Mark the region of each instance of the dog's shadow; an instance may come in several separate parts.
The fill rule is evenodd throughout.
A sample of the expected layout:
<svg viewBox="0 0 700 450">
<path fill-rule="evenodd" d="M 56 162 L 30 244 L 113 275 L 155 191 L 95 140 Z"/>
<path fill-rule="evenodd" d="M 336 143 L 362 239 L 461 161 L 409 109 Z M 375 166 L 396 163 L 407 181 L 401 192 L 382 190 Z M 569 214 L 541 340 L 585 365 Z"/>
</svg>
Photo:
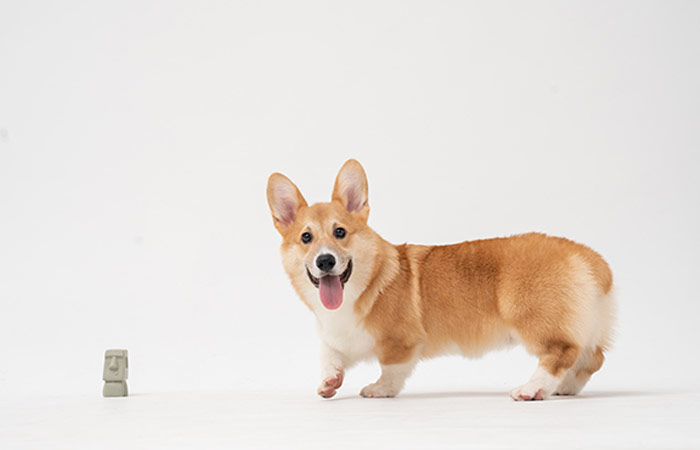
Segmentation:
<svg viewBox="0 0 700 450">
<path fill-rule="evenodd" d="M 407 393 L 401 394 L 398 396 L 404 398 L 423 399 L 431 399 L 454 398 L 500 397 L 504 395 L 508 396 L 508 392 L 500 391 L 462 391 L 458 392 L 431 392 Z"/>
<path fill-rule="evenodd" d="M 638 397 L 663 396 L 684 393 L 681 391 L 663 391 L 621 390 L 603 390 L 586 392 L 585 391 L 578 395 L 553 395 L 548 399 L 557 401 L 564 400 L 579 400 L 596 399 L 615 398 Z M 508 398 L 508 392 L 501 390 L 495 391 L 470 391 L 448 392 L 423 392 L 411 393 L 413 392 L 402 393 L 395 398 L 385 399 L 386 400 L 415 399 L 422 399 L 481 398 L 491 397 L 496 398 Z M 342 396 L 331 400 L 337 401 L 357 399 L 362 397 L 356 396 Z"/>
</svg>

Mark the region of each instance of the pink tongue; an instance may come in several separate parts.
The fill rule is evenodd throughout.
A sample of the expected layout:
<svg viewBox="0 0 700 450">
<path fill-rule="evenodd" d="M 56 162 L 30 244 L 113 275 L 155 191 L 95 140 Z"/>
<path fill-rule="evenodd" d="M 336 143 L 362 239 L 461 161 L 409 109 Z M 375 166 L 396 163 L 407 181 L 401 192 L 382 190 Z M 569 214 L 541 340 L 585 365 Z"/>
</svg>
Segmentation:
<svg viewBox="0 0 700 450">
<path fill-rule="evenodd" d="M 331 310 L 336 309 L 341 305 L 343 297 L 342 287 L 339 276 L 335 276 L 327 275 L 329 276 L 322 277 L 319 282 L 319 292 L 321 301 L 326 308 Z"/>
</svg>

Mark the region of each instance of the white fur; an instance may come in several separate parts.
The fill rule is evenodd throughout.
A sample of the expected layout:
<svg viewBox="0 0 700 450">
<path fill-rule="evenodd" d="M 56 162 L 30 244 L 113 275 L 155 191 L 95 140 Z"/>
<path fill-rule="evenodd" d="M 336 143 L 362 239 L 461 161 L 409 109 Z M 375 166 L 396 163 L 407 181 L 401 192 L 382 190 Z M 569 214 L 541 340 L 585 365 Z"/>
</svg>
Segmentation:
<svg viewBox="0 0 700 450">
<path fill-rule="evenodd" d="M 344 364 L 343 368 L 348 368 L 360 361 L 370 358 L 374 356 L 375 340 L 362 326 L 357 323 L 357 318 L 351 306 L 344 303 L 338 309 L 331 311 L 321 311 L 317 307 L 317 323 L 319 334 L 323 343 L 341 355 Z"/>
<path fill-rule="evenodd" d="M 381 365 L 382 373 L 379 379 L 374 383 L 367 385 L 361 390 L 360 395 L 364 397 L 370 397 L 374 398 L 385 397 L 395 397 L 403 388 L 406 380 L 416 366 L 417 359 L 414 359 L 405 363 L 389 365 Z"/>
<path fill-rule="evenodd" d="M 572 255 L 569 260 L 572 270 L 573 279 L 571 285 L 571 291 L 576 293 L 572 301 L 577 313 L 577 319 L 575 323 L 576 341 L 582 349 L 594 349 L 598 346 L 607 347 L 610 341 L 615 312 L 615 299 L 612 291 L 606 295 L 602 294 L 588 264 L 579 255 Z"/>
<path fill-rule="evenodd" d="M 515 400 L 522 400 L 533 399 L 539 390 L 543 399 L 548 398 L 556 389 L 562 381 L 562 377 L 556 377 L 550 374 L 547 370 L 540 366 L 538 366 L 530 379 L 526 384 L 511 391 L 510 395 Z"/>
<path fill-rule="evenodd" d="M 312 308 L 317 320 L 317 328 L 322 341 L 321 362 L 322 367 L 329 367 L 341 362 L 343 367 L 335 367 L 341 369 L 346 369 L 363 360 L 368 359 L 374 356 L 375 340 L 364 328 L 360 323 L 360 319 L 354 311 L 354 303 L 362 289 L 353 288 L 353 283 L 349 282 L 345 287 L 343 294 L 343 301 L 340 307 L 334 310 L 327 310 L 320 301 L 318 289 L 309 283 L 303 288 L 303 295 Z M 333 371 L 326 369 L 322 369 L 322 376 Z"/>
<path fill-rule="evenodd" d="M 322 339 L 321 343 L 320 356 L 321 382 L 327 379 L 336 377 L 339 373 L 343 373 L 347 365 L 345 356 L 341 353 L 328 345 Z"/>
</svg>

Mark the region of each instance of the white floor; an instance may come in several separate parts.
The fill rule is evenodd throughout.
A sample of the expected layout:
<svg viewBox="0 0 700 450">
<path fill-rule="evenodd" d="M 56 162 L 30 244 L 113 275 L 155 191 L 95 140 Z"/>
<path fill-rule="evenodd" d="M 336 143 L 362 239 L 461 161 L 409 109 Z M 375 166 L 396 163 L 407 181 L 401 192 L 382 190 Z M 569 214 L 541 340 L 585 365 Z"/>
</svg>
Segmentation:
<svg viewBox="0 0 700 450">
<path fill-rule="evenodd" d="M 105 399 L 99 396 L 11 397 L 0 400 L 0 449 L 46 448 L 95 449 L 128 448 L 321 448 L 325 449 L 362 448 L 618 448 L 650 449 L 700 448 L 700 392 L 620 391 L 591 391 L 576 398 L 558 398 L 542 402 L 515 403 L 503 392 L 424 392 L 408 391 L 394 399 L 362 399 L 347 391 L 330 400 L 322 400 L 307 392 L 232 392 L 135 394 L 127 398 Z"/>
</svg>

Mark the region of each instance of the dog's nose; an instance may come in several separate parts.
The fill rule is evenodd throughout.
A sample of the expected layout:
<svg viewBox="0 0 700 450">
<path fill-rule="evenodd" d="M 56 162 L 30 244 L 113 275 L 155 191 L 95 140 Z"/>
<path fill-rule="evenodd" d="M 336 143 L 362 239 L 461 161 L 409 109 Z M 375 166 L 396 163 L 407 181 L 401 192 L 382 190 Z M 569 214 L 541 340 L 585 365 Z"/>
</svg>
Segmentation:
<svg viewBox="0 0 700 450">
<path fill-rule="evenodd" d="M 320 270 L 325 272 L 330 271 L 334 267 L 336 262 L 335 257 L 331 254 L 323 254 L 318 256 L 316 260 L 316 265 Z"/>
</svg>

